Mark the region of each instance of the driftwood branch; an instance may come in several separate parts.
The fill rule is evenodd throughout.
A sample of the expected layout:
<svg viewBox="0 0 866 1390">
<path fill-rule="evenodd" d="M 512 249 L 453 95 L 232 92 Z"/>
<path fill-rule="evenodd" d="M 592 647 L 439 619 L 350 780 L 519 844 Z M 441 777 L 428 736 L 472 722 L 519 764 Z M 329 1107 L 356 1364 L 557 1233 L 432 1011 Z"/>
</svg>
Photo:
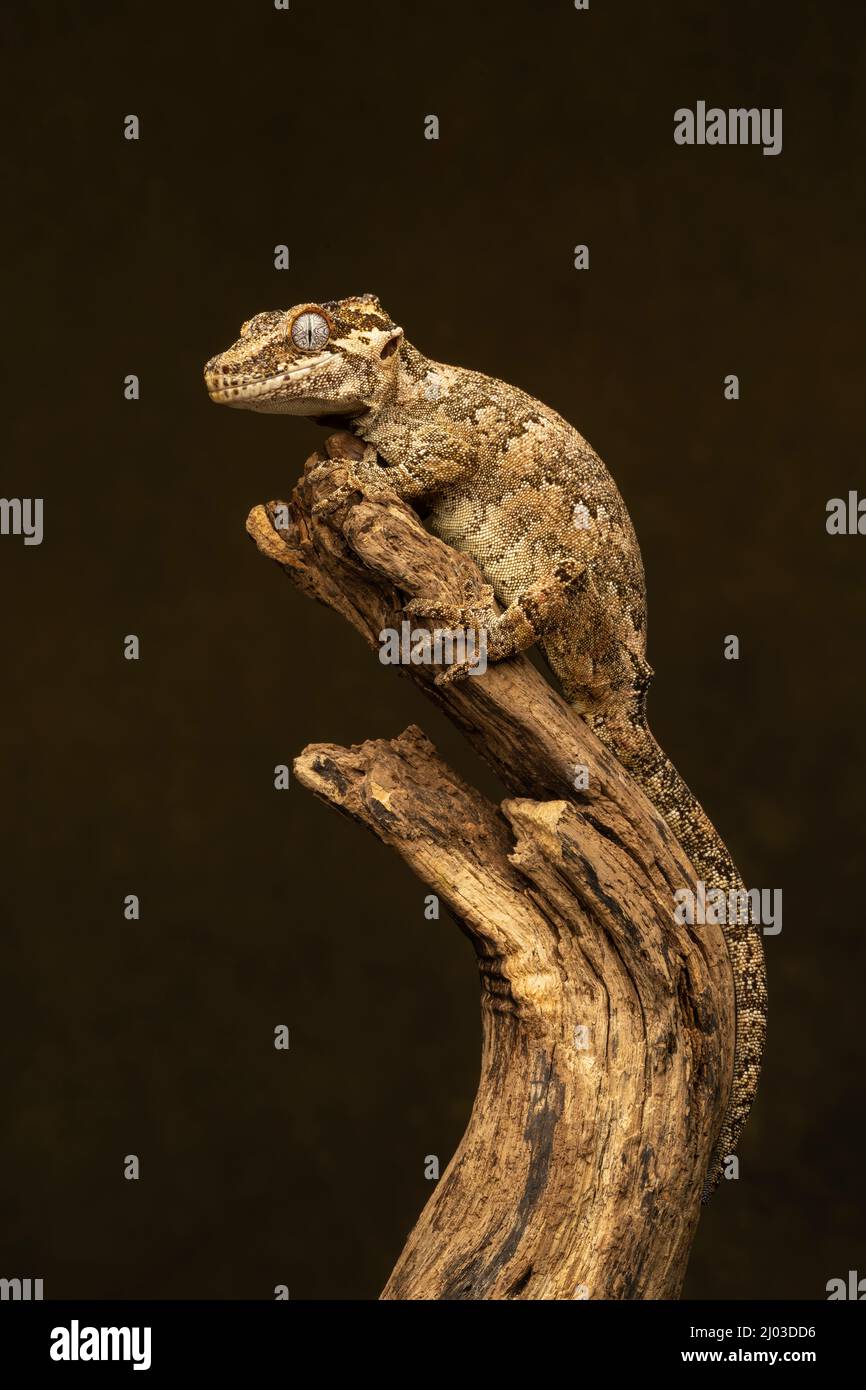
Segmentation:
<svg viewBox="0 0 866 1390">
<path fill-rule="evenodd" d="M 449 909 L 475 944 L 480 969 L 483 1034 L 482 1076 L 467 1131 L 414 1228 L 381 1297 L 392 1299 L 677 1298 L 698 1219 L 702 1181 L 730 1086 L 734 1035 L 734 996 L 721 927 L 690 928 L 674 921 L 674 892 L 697 878 L 678 843 L 636 784 L 528 660 L 520 656 L 453 684 L 434 684 L 437 668 L 426 664 L 403 668 L 446 712 L 497 772 L 511 796 L 498 808 L 452 773 L 419 729 L 356 747 L 310 745 L 295 762 L 297 778 L 320 798 L 360 822 L 396 851 Z M 466 607 L 481 593 L 484 581 L 473 563 L 429 534 L 405 502 L 358 485 L 351 466 L 363 446 L 342 433 L 311 459 L 289 502 L 253 508 L 246 526 L 260 551 L 276 561 L 302 590 L 340 612 L 377 649 L 382 628 L 399 626 L 410 597 L 437 597 Z"/>
</svg>

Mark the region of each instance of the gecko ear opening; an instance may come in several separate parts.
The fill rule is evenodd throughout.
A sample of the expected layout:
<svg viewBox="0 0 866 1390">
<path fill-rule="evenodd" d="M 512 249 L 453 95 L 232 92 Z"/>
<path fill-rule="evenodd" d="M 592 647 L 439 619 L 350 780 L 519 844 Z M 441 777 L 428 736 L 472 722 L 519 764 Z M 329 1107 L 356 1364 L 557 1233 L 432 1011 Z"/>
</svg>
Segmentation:
<svg viewBox="0 0 866 1390">
<path fill-rule="evenodd" d="M 403 337 L 403 329 L 398 327 L 393 330 L 385 342 L 380 352 L 380 359 L 387 359 L 397 350 Z"/>
</svg>

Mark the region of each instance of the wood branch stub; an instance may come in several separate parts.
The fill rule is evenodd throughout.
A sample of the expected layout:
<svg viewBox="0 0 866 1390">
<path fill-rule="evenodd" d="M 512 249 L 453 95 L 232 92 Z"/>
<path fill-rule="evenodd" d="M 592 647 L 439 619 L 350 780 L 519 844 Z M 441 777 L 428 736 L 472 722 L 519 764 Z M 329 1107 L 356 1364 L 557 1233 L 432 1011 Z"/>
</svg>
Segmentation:
<svg viewBox="0 0 866 1390">
<path fill-rule="evenodd" d="M 322 800 L 358 821 L 391 846 L 446 905 L 474 943 L 481 975 L 483 1038 L 481 1081 L 465 1135 L 407 1241 L 382 1298 L 672 1298 L 679 1293 L 699 1213 L 701 1183 L 732 1079 L 734 994 L 721 927 L 689 928 L 674 921 L 674 893 L 697 878 L 676 839 L 631 778 L 526 658 L 513 658 L 461 682 L 436 686 L 430 666 L 403 668 L 450 716 L 515 794 L 498 809 L 448 769 L 420 730 L 354 747 L 311 745 L 295 762 L 296 778 Z M 475 564 L 432 537 L 400 498 L 351 486 L 356 440 L 342 434 L 329 440 L 327 460 L 314 455 L 290 501 L 253 509 L 247 527 L 257 545 L 307 593 L 341 612 L 374 648 L 383 626 L 399 626 L 406 598 L 438 596 L 465 604 L 484 587 Z M 314 514 L 342 486 L 349 496 L 330 512 Z M 589 767 L 589 787 L 574 790 L 574 767 Z"/>
</svg>

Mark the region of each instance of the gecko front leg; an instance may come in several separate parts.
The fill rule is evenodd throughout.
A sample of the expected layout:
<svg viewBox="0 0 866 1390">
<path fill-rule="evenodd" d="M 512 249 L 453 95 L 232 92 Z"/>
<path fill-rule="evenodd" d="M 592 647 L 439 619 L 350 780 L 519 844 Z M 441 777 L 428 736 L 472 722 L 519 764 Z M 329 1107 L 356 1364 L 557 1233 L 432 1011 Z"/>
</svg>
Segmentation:
<svg viewBox="0 0 866 1390">
<path fill-rule="evenodd" d="M 375 447 L 350 434 L 340 433 L 330 436 L 326 443 L 330 462 L 319 465 L 310 476 L 315 481 L 336 462 L 346 470 L 346 476 L 327 497 L 318 501 L 313 508 L 313 515 L 326 515 L 347 502 L 352 493 L 365 488 L 374 492 L 394 491 L 401 499 L 412 502 L 430 497 L 467 476 L 474 464 L 471 455 L 449 431 L 435 425 L 428 425 L 414 436 L 411 449 L 404 453 L 401 461 L 390 466 L 379 463 Z"/>
</svg>

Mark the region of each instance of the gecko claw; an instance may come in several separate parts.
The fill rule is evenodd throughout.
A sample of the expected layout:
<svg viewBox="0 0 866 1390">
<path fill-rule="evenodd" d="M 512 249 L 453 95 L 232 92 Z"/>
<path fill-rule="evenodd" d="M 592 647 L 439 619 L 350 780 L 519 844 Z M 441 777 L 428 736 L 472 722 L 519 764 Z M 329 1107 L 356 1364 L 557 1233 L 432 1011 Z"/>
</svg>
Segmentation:
<svg viewBox="0 0 866 1390">
<path fill-rule="evenodd" d="M 433 682 L 437 686 L 442 687 L 462 680 L 478 671 L 479 662 L 461 661 L 450 665 L 436 675 Z"/>
</svg>

